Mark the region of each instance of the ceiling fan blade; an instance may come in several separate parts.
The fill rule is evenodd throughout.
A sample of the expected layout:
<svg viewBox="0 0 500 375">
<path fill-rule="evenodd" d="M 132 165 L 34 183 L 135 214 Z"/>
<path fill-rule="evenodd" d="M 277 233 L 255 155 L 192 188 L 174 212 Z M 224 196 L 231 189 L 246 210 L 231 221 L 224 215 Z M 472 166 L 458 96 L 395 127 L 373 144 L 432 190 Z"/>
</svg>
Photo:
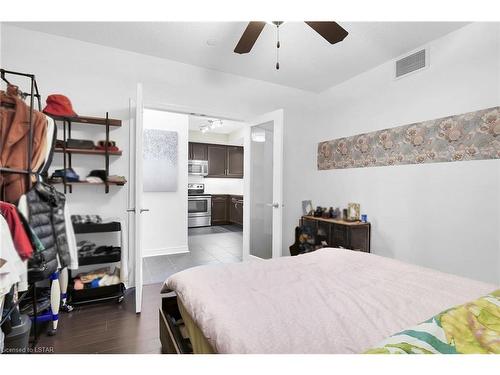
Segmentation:
<svg viewBox="0 0 500 375">
<path fill-rule="evenodd" d="M 262 22 L 252 21 L 247 26 L 243 34 L 235 48 L 233 52 L 240 54 L 244 54 L 250 52 L 252 48 L 262 31 L 266 23 Z"/>
<path fill-rule="evenodd" d="M 307 24 L 318 33 L 331 44 L 337 43 L 343 40 L 349 33 L 344 29 L 337 23 L 332 21 L 306 21 L 305 23 Z"/>
</svg>

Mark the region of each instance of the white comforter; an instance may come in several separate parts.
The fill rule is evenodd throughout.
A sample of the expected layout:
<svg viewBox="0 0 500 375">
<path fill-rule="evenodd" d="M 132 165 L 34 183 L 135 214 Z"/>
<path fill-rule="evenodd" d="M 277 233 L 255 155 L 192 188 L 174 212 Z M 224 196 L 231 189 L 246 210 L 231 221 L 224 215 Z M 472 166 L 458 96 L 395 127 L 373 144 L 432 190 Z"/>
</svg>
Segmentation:
<svg viewBox="0 0 500 375">
<path fill-rule="evenodd" d="M 193 268 L 175 274 L 166 280 L 164 289 L 174 290 L 191 316 L 217 353 L 359 353 L 373 346 L 386 337 L 403 329 L 416 324 L 451 306 L 464 303 L 494 290 L 495 286 L 411 265 L 380 256 L 347 250 L 333 249 L 323 249 L 305 255 L 268 260 L 219 265 L 210 265 Z"/>
</svg>

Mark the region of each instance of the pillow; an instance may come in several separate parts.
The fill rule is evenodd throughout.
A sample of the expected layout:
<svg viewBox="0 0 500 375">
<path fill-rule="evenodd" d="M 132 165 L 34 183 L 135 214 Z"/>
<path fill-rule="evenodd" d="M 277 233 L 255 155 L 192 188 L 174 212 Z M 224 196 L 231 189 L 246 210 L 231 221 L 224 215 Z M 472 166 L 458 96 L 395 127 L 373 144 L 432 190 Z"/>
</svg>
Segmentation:
<svg viewBox="0 0 500 375">
<path fill-rule="evenodd" d="M 500 289 L 474 301 L 449 309 L 416 326 L 395 334 L 386 339 L 373 348 L 364 353 L 371 354 L 485 354 L 489 353 L 500 354 Z"/>
</svg>

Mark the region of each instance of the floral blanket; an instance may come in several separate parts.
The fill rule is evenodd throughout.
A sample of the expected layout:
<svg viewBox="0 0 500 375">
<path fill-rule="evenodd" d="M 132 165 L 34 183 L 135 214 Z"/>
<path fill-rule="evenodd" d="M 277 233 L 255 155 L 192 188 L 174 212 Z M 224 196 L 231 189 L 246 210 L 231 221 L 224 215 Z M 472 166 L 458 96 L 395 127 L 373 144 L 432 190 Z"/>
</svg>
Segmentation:
<svg viewBox="0 0 500 375">
<path fill-rule="evenodd" d="M 378 346 L 367 351 L 368 354 L 485 354 L 489 353 L 500 354 L 500 289 L 476 300 L 447 310 L 416 326 L 393 335 L 382 342 Z"/>
</svg>

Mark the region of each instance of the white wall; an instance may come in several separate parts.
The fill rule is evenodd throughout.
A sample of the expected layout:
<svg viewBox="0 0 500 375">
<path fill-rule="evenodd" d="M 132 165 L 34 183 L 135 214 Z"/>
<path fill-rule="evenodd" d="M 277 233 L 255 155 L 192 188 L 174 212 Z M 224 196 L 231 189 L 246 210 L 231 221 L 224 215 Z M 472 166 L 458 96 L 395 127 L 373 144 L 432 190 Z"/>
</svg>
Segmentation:
<svg viewBox="0 0 500 375">
<path fill-rule="evenodd" d="M 300 212 L 300 200 L 311 199 L 314 205 L 345 207 L 348 201 L 359 202 L 372 223 L 372 252 L 480 280 L 500 283 L 500 160 L 495 160 L 321 171 L 316 168 L 317 142 L 481 109 L 500 104 L 500 28 L 497 24 L 472 24 L 429 44 L 430 50 L 430 68 L 398 80 L 393 79 L 394 62 L 389 62 L 360 75 L 321 94 L 318 110 L 320 115 L 314 125 L 288 136 L 293 142 L 287 145 L 304 151 L 287 155 L 287 184 L 293 183 L 297 188 L 285 190 L 286 202 L 294 206 L 289 209 L 284 233 L 290 234 Z M 293 177 L 289 175 L 292 165 L 296 171 Z"/>
<path fill-rule="evenodd" d="M 178 132 L 178 152 L 177 159 L 178 165 L 177 192 L 143 192 L 143 207 L 150 210 L 143 214 L 143 256 L 150 256 L 184 252 L 188 252 L 187 233 L 187 213 L 188 209 L 187 192 L 188 175 L 187 171 L 188 149 L 188 115 L 145 109 L 144 114 L 144 128 L 174 131 Z"/>
<path fill-rule="evenodd" d="M 70 97 L 78 114 L 102 116 L 109 110 L 110 116 L 123 119 L 123 127 L 112 131 L 111 136 L 125 151 L 121 158 L 112 157 L 111 172 L 124 175 L 129 179 L 128 172 L 129 149 L 128 145 L 129 119 L 129 98 L 135 98 L 136 83 L 143 82 L 145 101 L 151 107 L 173 104 L 183 108 L 188 107 L 195 112 L 220 117 L 244 119 L 281 108 L 285 111 L 286 129 L 299 128 L 305 123 L 311 123 L 312 109 L 316 94 L 234 75 L 222 73 L 185 64 L 37 32 L 27 30 L 4 24 L 1 47 L 3 64 L 8 69 L 35 73 L 43 98 L 49 94 L 60 93 Z M 112 187 L 110 194 L 104 194 L 102 187 L 75 187 L 73 194 L 67 196 L 73 213 L 126 217 L 128 185 L 122 188 Z M 92 168 L 103 167 L 103 160 L 96 157 L 80 156 L 74 156 L 74 164 L 82 166 L 76 170 L 82 174 Z M 92 129 L 85 127 L 81 133 L 74 134 L 97 139 L 103 137 L 102 129 Z M 166 227 L 163 234 L 167 239 L 173 230 Z M 56 158 L 54 166 L 61 165 L 61 158 Z M 288 152 L 297 152 L 292 149 L 285 149 L 285 159 Z M 285 145 L 287 141 L 287 132 L 285 128 Z"/>
<path fill-rule="evenodd" d="M 128 151 L 129 98 L 134 97 L 136 82 L 144 82 L 146 102 L 160 104 L 171 103 L 192 108 L 209 115 L 243 119 L 280 108 L 284 108 L 284 252 L 293 240 L 293 230 L 301 214 L 301 199 L 312 199 L 315 204 L 344 206 L 348 201 L 359 201 L 373 224 L 373 252 L 479 279 L 500 282 L 500 237 L 499 201 L 500 181 L 499 160 L 359 169 L 321 172 L 316 170 L 316 148 L 319 141 L 473 110 L 499 104 L 499 77 L 498 24 L 472 24 L 431 43 L 431 68 L 397 81 L 392 78 L 393 62 L 389 62 L 335 87 L 320 95 L 179 63 L 17 28 L 3 24 L 2 61 L 5 68 L 36 73 L 42 95 L 60 92 L 71 97 L 78 113 L 89 115 L 102 115 L 108 110 L 112 116 L 125 120 L 123 129 L 113 130 L 112 137 Z M 68 198 L 74 213 L 96 213 L 108 216 L 125 216 L 127 188 L 115 188 L 106 196 L 98 187 L 80 187 Z M 127 175 L 128 158 L 128 153 L 112 162 L 112 172 Z M 100 165 L 103 161 L 79 157 L 80 165 Z"/>
</svg>

